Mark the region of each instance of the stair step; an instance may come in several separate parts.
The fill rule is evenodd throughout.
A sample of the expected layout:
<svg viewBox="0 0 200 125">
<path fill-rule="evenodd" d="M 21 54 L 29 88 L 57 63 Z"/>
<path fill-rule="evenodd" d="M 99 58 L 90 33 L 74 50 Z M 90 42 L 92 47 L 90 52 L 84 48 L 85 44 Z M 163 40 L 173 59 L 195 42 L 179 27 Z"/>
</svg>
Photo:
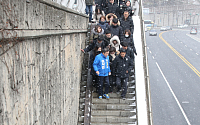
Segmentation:
<svg viewBox="0 0 200 125">
<path fill-rule="evenodd" d="M 135 122 L 136 120 L 136 116 L 130 117 L 124 117 L 110 116 L 92 116 L 91 118 L 91 122 L 95 122 L 100 123 L 104 122 L 105 124 L 105 122 L 110 123 L 108 122 L 115 123 L 122 123 Z"/>
<path fill-rule="evenodd" d="M 124 123 L 97 123 L 93 122 L 89 125 L 137 125 L 136 122 Z"/>
<path fill-rule="evenodd" d="M 78 124 L 76 125 L 84 125 L 84 123 L 82 122 L 78 122 Z"/>
<path fill-rule="evenodd" d="M 84 121 L 84 116 L 79 116 L 79 120 L 77 121 L 82 122 Z"/>
<path fill-rule="evenodd" d="M 93 104 L 98 104 L 96 103 L 101 104 L 106 104 L 104 103 L 109 104 L 131 104 L 135 102 L 135 99 L 127 99 L 125 100 L 117 98 L 103 99 L 101 100 L 97 98 L 93 98 L 92 101 Z"/>
<path fill-rule="evenodd" d="M 80 111 L 80 109 L 78 112 L 79 116 L 84 116 L 84 110 Z"/>
<path fill-rule="evenodd" d="M 121 98 L 121 93 L 119 94 L 114 93 L 110 93 L 108 94 L 110 98 Z M 135 96 L 135 92 L 131 93 L 127 93 L 126 95 L 126 98 L 130 98 Z M 98 93 L 94 93 L 92 94 L 93 98 L 98 98 L 99 97 Z"/>
<path fill-rule="evenodd" d="M 136 115 L 136 109 L 132 109 L 134 110 L 92 110 L 91 115 L 94 116 L 117 116 L 124 117 L 128 117 Z"/>
<path fill-rule="evenodd" d="M 129 105 L 127 104 L 94 104 L 92 105 L 92 109 L 97 110 L 130 110 L 136 108 L 136 104 L 134 101 L 134 103 Z"/>
</svg>

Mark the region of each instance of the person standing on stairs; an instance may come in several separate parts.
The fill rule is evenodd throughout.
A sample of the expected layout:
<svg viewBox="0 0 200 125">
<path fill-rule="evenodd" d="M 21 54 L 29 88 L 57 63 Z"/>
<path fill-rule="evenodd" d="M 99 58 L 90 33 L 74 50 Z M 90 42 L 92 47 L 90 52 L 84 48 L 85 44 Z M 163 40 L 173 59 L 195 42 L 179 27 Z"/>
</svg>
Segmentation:
<svg viewBox="0 0 200 125">
<path fill-rule="evenodd" d="M 109 99 L 109 96 L 108 96 L 110 84 L 109 83 L 109 75 L 111 75 L 110 65 L 109 56 L 108 57 L 109 53 L 109 49 L 107 48 L 106 48 L 102 50 L 102 53 L 96 56 L 94 62 L 93 61 L 93 66 L 94 70 L 98 76 L 99 89 L 98 91 L 99 95 L 99 99 L 102 99 L 102 96 L 106 98 L 107 99 Z M 105 94 L 103 94 L 103 84 L 105 80 Z"/>
<path fill-rule="evenodd" d="M 113 66 L 113 70 L 112 75 L 116 76 L 116 83 L 117 89 L 117 93 L 118 95 L 121 89 L 121 83 L 123 87 L 122 90 L 121 97 L 122 99 L 126 99 L 125 96 L 126 98 L 127 88 L 127 84 L 129 76 L 130 73 L 132 68 L 133 68 L 133 62 L 126 54 L 126 50 L 122 48 L 120 50 L 120 54 L 116 57 L 112 65 Z"/>
</svg>

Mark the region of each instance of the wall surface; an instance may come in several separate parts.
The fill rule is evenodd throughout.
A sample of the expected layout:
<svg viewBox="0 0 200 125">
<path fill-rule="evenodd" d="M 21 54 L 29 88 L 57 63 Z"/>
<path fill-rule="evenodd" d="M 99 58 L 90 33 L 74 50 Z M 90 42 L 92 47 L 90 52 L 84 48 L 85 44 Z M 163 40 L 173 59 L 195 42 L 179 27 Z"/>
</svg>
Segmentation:
<svg viewBox="0 0 200 125">
<path fill-rule="evenodd" d="M 77 124 L 78 114 L 78 109 L 80 90 L 80 86 L 82 63 L 83 54 L 81 53 L 80 48 L 84 48 L 87 28 L 88 18 L 87 16 L 76 12 L 51 1 L 45 0 L 0 0 L 0 61 L 0 125 L 31 125 L 35 124 L 42 125 L 73 125 Z"/>
</svg>

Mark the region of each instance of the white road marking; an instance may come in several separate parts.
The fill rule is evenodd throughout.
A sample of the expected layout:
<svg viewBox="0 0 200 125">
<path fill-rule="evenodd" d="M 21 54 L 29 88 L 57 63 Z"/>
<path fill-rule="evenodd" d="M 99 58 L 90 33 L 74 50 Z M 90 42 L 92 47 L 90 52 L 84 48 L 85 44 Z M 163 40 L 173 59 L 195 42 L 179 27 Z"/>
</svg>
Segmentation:
<svg viewBox="0 0 200 125">
<path fill-rule="evenodd" d="M 191 124 L 188 119 L 181 105 L 176 96 L 168 82 L 162 71 L 159 66 L 157 62 L 156 63 L 156 64 L 165 81 L 166 82 L 168 87 L 170 90 L 178 105 L 186 121 L 188 125 L 192 125 Z"/>
<path fill-rule="evenodd" d="M 187 47 L 187 45 L 184 46 Z"/>
<path fill-rule="evenodd" d="M 146 48 L 149 49 L 149 47 Z"/>
<path fill-rule="evenodd" d="M 151 57 L 154 59 L 154 56 Z"/>
<path fill-rule="evenodd" d="M 187 101 L 183 101 L 185 102 L 181 102 L 184 103 L 190 103 Z"/>
<path fill-rule="evenodd" d="M 191 51 L 193 50 L 191 49 L 190 49 Z"/>
<path fill-rule="evenodd" d="M 151 51 L 148 52 L 151 53 Z"/>
<path fill-rule="evenodd" d="M 197 52 L 196 55 L 199 55 Z"/>
<path fill-rule="evenodd" d="M 188 34 L 185 34 L 198 42 L 200 42 L 200 38 L 196 37 L 196 36 Z"/>
</svg>

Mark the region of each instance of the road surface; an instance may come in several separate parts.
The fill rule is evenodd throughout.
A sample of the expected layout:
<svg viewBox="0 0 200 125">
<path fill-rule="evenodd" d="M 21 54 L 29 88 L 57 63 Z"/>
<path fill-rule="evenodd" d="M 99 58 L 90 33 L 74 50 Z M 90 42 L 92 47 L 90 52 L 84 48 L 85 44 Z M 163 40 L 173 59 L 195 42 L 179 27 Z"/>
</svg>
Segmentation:
<svg viewBox="0 0 200 125">
<path fill-rule="evenodd" d="M 164 32 L 158 30 L 158 36 L 149 36 L 148 32 L 146 32 L 146 38 L 148 57 L 149 75 L 150 79 L 151 95 L 152 106 L 153 116 L 153 121 L 154 125 L 200 125 L 200 35 L 190 35 L 188 30 L 175 30 Z"/>
</svg>

